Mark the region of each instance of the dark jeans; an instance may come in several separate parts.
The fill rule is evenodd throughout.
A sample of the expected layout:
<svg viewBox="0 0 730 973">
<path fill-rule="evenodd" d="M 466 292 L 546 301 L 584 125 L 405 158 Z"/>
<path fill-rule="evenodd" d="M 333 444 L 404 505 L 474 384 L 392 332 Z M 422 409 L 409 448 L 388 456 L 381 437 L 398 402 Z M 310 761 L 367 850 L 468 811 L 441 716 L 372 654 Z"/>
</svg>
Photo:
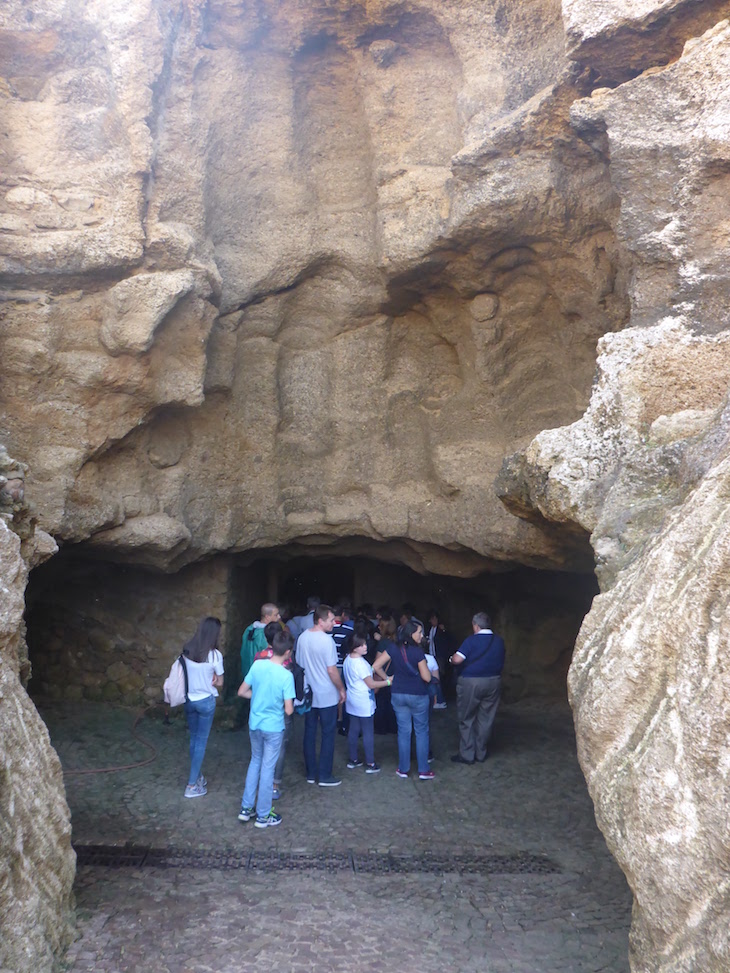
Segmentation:
<svg viewBox="0 0 730 973">
<path fill-rule="evenodd" d="M 337 704 L 329 707 L 317 708 L 313 707 L 304 717 L 305 721 L 303 746 L 306 774 L 307 779 L 314 779 L 325 780 L 332 777 L 335 741 L 337 722 Z M 317 761 L 316 748 L 317 726 L 321 722 L 321 743 L 319 761 Z"/>
<path fill-rule="evenodd" d="M 441 685 L 439 680 L 432 679 L 432 680 L 428 685 L 428 690 L 432 706 L 435 701 L 440 704 L 445 702 Z"/>
<path fill-rule="evenodd" d="M 361 717 L 349 715 L 348 745 L 350 762 L 356 762 L 358 753 L 358 739 L 361 731 L 366 764 L 375 764 L 374 751 L 374 717 Z"/>
<path fill-rule="evenodd" d="M 378 734 L 397 733 L 397 723 L 392 704 L 390 688 L 383 688 L 376 693 L 376 712 L 374 716 L 375 732 Z"/>
<path fill-rule="evenodd" d="M 285 715 L 285 729 L 283 735 L 281 746 L 274 773 L 274 783 L 278 785 L 282 781 L 287 744 L 291 733 L 291 727 L 294 716 Z"/>
</svg>

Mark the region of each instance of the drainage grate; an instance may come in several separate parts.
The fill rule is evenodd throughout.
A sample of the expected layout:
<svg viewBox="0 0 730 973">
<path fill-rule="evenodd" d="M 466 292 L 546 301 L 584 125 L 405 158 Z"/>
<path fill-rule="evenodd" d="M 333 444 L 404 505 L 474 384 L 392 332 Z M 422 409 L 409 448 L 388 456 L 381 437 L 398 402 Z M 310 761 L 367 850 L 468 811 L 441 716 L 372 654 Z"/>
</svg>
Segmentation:
<svg viewBox="0 0 730 973">
<path fill-rule="evenodd" d="M 75 845 L 78 865 L 116 868 L 131 867 L 226 869 L 245 869 L 255 873 L 290 872 L 352 872 L 356 874 L 449 873 L 472 874 L 557 874 L 561 869 L 547 857 L 529 854 L 456 856 L 438 855 L 404 855 L 345 852 L 327 852 L 316 854 L 269 851 L 264 852 L 225 850 L 190 850 L 150 848 L 130 846 Z"/>
</svg>

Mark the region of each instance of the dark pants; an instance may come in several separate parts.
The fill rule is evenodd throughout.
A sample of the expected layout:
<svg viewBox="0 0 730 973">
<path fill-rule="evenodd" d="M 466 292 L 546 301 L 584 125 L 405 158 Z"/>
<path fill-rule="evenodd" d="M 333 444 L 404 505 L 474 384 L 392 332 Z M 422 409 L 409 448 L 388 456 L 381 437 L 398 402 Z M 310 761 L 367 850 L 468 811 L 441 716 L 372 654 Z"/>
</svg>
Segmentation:
<svg viewBox="0 0 730 973">
<path fill-rule="evenodd" d="M 443 701 L 443 697 L 451 691 L 453 680 L 453 668 L 449 661 L 450 652 L 446 651 L 445 653 L 437 652 L 436 657 L 439 668 L 440 684 L 442 692 L 442 697 L 439 701 Z"/>
<path fill-rule="evenodd" d="M 390 688 L 383 688 L 376 693 L 376 712 L 374 716 L 375 733 L 380 734 L 397 733 L 397 722 L 392 704 Z"/>
<path fill-rule="evenodd" d="M 428 686 L 428 691 L 432 708 L 435 701 L 440 704 L 445 702 L 440 680 L 432 679 Z"/>
<path fill-rule="evenodd" d="M 349 718 L 348 745 L 350 762 L 356 762 L 358 754 L 358 738 L 362 730 L 363 745 L 366 764 L 375 764 L 374 751 L 374 717 L 361 717 L 350 715 Z"/>
<path fill-rule="evenodd" d="M 325 780 L 332 777 L 335 741 L 337 722 L 337 704 L 329 707 L 318 708 L 312 707 L 310 711 L 305 714 L 305 720 L 303 746 L 306 774 L 307 779 L 314 779 Z M 317 761 L 316 748 L 317 726 L 321 722 L 321 743 L 319 761 Z"/>
<path fill-rule="evenodd" d="M 291 732 L 291 728 L 293 716 L 285 715 L 285 728 L 282 741 L 281 746 L 274 773 L 274 783 L 278 785 L 282 780 L 287 745 Z"/>
<path fill-rule="evenodd" d="M 492 729 L 500 698 L 501 688 L 501 676 L 492 677 L 460 677 L 457 681 L 457 710 L 460 737 L 459 754 L 467 761 L 484 760 L 487 754 L 487 745 Z"/>
</svg>

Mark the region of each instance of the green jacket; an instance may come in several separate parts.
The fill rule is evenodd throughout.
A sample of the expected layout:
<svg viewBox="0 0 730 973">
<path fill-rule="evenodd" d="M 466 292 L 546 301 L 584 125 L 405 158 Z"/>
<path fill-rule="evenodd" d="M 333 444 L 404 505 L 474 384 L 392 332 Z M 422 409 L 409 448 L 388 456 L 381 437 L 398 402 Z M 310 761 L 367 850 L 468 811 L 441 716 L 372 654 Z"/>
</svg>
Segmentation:
<svg viewBox="0 0 730 973">
<path fill-rule="evenodd" d="M 253 623 L 245 629 L 242 637 L 241 656 L 242 678 L 244 679 L 252 665 L 255 655 L 260 651 L 265 650 L 268 646 L 264 632 L 264 627 L 257 623 Z"/>
</svg>

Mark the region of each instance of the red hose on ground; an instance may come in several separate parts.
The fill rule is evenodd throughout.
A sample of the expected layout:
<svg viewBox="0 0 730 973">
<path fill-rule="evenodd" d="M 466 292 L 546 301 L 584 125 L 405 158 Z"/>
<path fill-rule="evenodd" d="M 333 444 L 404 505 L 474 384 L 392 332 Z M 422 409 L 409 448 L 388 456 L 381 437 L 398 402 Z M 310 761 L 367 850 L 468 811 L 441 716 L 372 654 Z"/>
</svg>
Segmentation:
<svg viewBox="0 0 730 973">
<path fill-rule="evenodd" d="M 143 767 L 153 762 L 157 757 L 157 749 L 150 743 L 141 738 L 136 731 L 136 727 L 145 714 L 156 707 L 162 704 L 154 704 L 139 711 L 132 725 L 131 733 L 133 737 L 147 749 L 152 751 L 152 755 L 145 760 L 129 764 L 103 768 L 83 769 L 63 769 L 64 776 L 79 775 L 85 775 L 117 772 L 139 768 Z"/>
</svg>

